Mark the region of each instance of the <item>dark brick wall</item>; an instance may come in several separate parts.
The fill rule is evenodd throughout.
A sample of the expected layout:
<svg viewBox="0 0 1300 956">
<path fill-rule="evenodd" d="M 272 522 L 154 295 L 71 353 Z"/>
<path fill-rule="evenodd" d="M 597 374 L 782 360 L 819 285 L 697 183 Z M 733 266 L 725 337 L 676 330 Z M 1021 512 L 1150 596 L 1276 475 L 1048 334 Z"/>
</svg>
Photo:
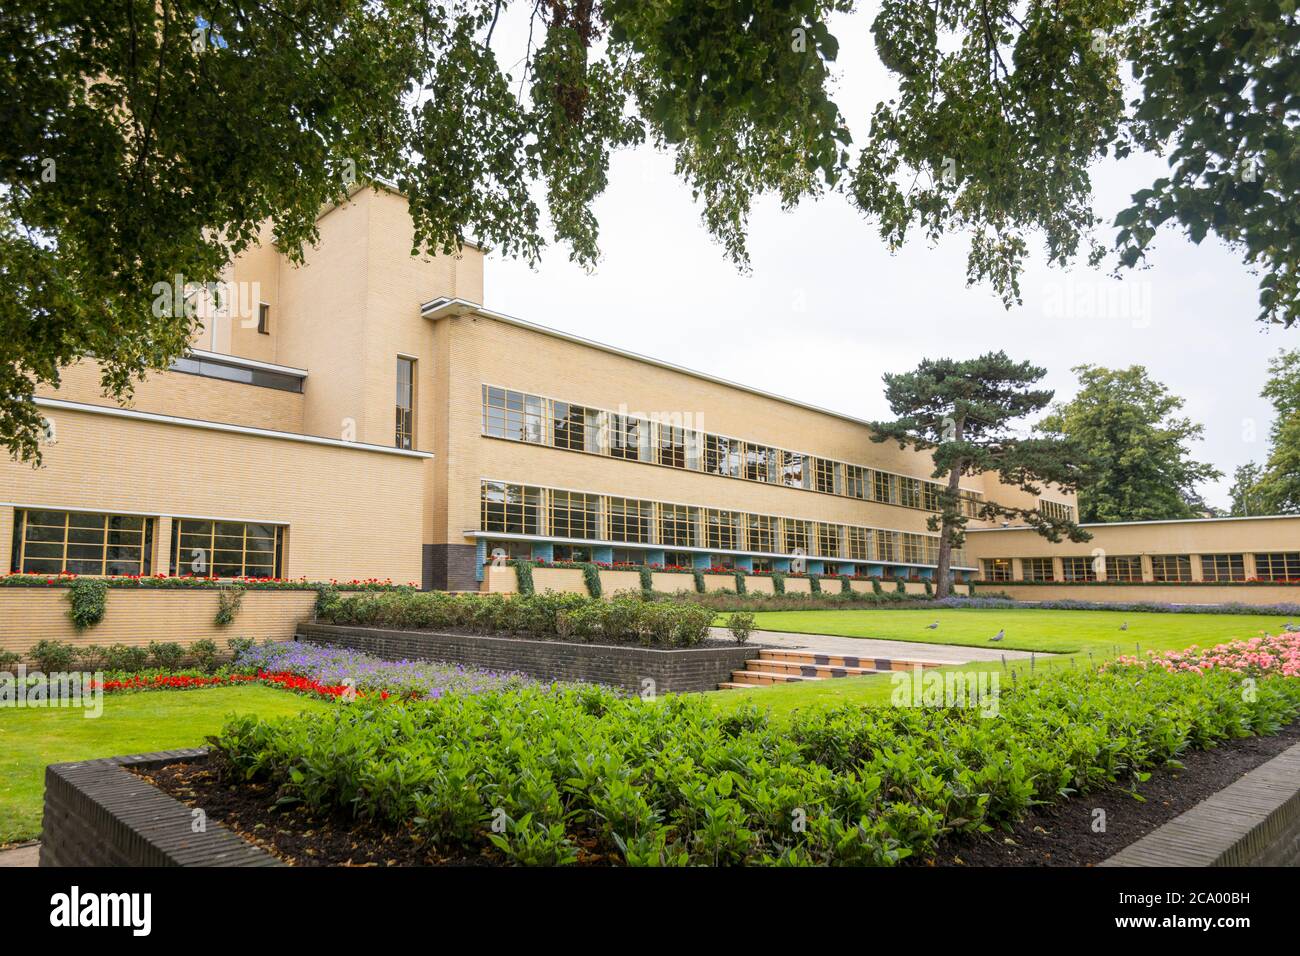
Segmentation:
<svg viewBox="0 0 1300 956">
<path fill-rule="evenodd" d="M 653 680 L 655 693 L 714 691 L 719 683 L 730 679 L 732 670 L 744 669 L 744 662 L 759 655 L 756 647 L 713 647 L 665 650 L 631 646 L 610 646 L 486 636 L 304 624 L 298 627 L 298 637 L 313 643 L 350 648 L 391 660 L 418 659 L 455 663 L 498 671 L 517 671 L 542 680 L 576 680 L 604 684 L 640 693 L 645 679 Z"/>
<path fill-rule="evenodd" d="M 452 544 L 424 544 L 423 549 L 423 566 L 422 585 L 425 590 L 479 590 L 479 582 L 476 577 L 477 549 L 474 545 Z"/>
<path fill-rule="evenodd" d="M 183 750 L 52 765 L 46 768 L 40 866 L 278 866 L 280 861 L 217 823 L 209 821 L 204 832 L 194 833 L 192 810 L 124 768 L 131 767 L 146 769 L 184 760 L 207 759 L 205 750 Z"/>
</svg>

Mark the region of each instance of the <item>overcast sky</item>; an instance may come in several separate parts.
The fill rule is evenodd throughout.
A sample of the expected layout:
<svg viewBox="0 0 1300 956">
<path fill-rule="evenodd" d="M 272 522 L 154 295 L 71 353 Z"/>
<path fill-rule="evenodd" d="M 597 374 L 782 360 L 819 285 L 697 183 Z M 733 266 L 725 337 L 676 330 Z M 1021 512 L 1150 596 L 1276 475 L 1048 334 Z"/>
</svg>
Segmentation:
<svg viewBox="0 0 1300 956">
<path fill-rule="evenodd" d="M 1258 394 L 1270 356 L 1300 343 L 1297 332 L 1266 331 L 1257 321 L 1257 282 L 1236 255 L 1210 238 L 1198 247 L 1175 232 L 1161 234 L 1149 268 L 1120 281 L 1081 265 L 1067 273 L 1032 262 L 1022 281 L 1024 304 L 1007 312 L 989 288 L 965 286 L 966 241 L 955 237 L 934 248 L 919 239 L 892 256 L 869 224 L 839 195 L 784 212 L 774 200 L 757 206 L 748 230 L 752 273 L 740 274 L 704 229 L 687 187 L 673 176 L 671 158 L 648 147 L 615 156 L 608 190 L 597 206 L 603 259 L 590 275 L 569 263 L 566 249 L 552 246 L 537 269 L 492 255 L 485 276 L 485 305 L 499 311 L 863 418 L 889 417 L 880 382 L 883 372 L 908 370 L 924 357 L 969 357 L 999 347 L 1017 360 L 1031 360 L 1049 369 L 1047 384 L 1064 400 L 1078 388 L 1070 367 L 1083 363 L 1117 367 L 1139 364 L 1186 401 L 1186 414 L 1206 427 L 1194 453 L 1226 473 L 1224 479 L 1200 489 L 1211 505 L 1226 506 L 1234 467 L 1264 457 L 1271 408 Z M 865 138 L 870 109 L 892 89 L 870 42 L 870 11 L 832 22 L 841 44 L 836 97 L 858 142 Z M 1095 169 L 1099 213 L 1108 221 L 1133 191 L 1150 183 L 1165 167 L 1162 159 L 1144 157 Z"/>
</svg>

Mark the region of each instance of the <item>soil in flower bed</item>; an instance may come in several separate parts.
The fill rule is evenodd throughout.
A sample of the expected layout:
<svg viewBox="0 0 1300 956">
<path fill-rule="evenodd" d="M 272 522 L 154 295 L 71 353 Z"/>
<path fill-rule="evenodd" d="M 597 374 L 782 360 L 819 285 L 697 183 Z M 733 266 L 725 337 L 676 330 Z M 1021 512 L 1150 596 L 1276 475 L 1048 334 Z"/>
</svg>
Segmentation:
<svg viewBox="0 0 1300 956">
<path fill-rule="evenodd" d="M 1083 795 L 1033 812 L 1009 832 L 995 831 L 981 838 L 946 840 L 933 860 L 907 861 L 922 865 L 959 866 L 1088 866 L 1098 864 L 1186 811 L 1300 741 L 1300 720 L 1272 736 L 1258 736 L 1227 741 L 1212 749 L 1187 752 L 1181 758 L 1184 768 L 1153 771 L 1149 779 L 1136 788 L 1144 800 L 1136 800 L 1128 789 L 1118 787 Z M 1093 832 L 1094 810 L 1105 810 L 1106 832 Z"/>
<path fill-rule="evenodd" d="M 131 771 L 186 805 L 203 809 L 209 822 L 219 823 L 292 866 L 501 866 L 501 861 L 488 855 L 449 854 L 412 836 L 360 822 L 315 818 L 300 806 L 274 807 L 274 788 L 265 783 L 238 783 L 222 780 L 215 766 L 205 759 L 172 764 L 146 771 Z M 607 862 L 602 854 L 587 850 L 580 852 L 578 865 Z"/>
</svg>

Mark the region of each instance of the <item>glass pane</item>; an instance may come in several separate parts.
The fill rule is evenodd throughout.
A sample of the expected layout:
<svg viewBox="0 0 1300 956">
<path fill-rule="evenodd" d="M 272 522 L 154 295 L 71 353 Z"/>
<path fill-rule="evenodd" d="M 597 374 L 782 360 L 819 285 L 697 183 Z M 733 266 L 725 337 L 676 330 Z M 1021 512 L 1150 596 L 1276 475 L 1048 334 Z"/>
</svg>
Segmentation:
<svg viewBox="0 0 1300 956">
<path fill-rule="evenodd" d="M 65 524 L 66 514 L 62 512 L 38 511 L 30 511 L 27 515 L 27 524 L 29 527 L 33 525 L 57 526 L 61 527 Z"/>
<path fill-rule="evenodd" d="M 102 526 L 95 528 L 83 528 L 73 527 L 68 530 L 68 541 L 71 543 L 88 544 L 102 544 L 104 537 Z"/>
<path fill-rule="evenodd" d="M 25 572 L 30 573 L 57 573 L 61 568 L 61 560 L 37 559 L 26 559 L 23 566 Z"/>
<path fill-rule="evenodd" d="M 91 528 L 103 528 L 105 519 L 103 515 L 80 513 L 73 512 L 69 514 L 69 524 L 72 527 Z"/>
<path fill-rule="evenodd" d="M 29 523 L 26 530 L 26 535 L 29 542 L 36 541 L 53 542 L 57 542 L 61 543 L 64 539 L 65 531 L 63 527 L 34 527 Z"/>
</svg>

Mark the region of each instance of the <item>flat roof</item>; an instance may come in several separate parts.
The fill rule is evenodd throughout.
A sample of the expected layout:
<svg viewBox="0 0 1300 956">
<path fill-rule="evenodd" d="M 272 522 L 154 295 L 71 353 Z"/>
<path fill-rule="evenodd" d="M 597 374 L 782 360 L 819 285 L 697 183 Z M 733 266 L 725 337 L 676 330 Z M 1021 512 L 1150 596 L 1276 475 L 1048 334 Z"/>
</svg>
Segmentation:
<svg viewBox="0 0 1300 956">
<path fill-rule="evenodd" d="M 1198 523 L 1269 520 L 1284 519 L 1300 520 L 1300 515 L 1261 515 L 1257 516 L 1228 516 L 1181 519 L 1156 519 L 1144 521 L 1103 522 L 1083 523 L 1078 527 L 1089 528 L 1160 525 L 1193 524 Z M 1034 529 L 1026 525 L 1016 525 L 1009 527 L 981 528 L 967 528 L 967 532 L 1033 531 Z"/>
</svg>

